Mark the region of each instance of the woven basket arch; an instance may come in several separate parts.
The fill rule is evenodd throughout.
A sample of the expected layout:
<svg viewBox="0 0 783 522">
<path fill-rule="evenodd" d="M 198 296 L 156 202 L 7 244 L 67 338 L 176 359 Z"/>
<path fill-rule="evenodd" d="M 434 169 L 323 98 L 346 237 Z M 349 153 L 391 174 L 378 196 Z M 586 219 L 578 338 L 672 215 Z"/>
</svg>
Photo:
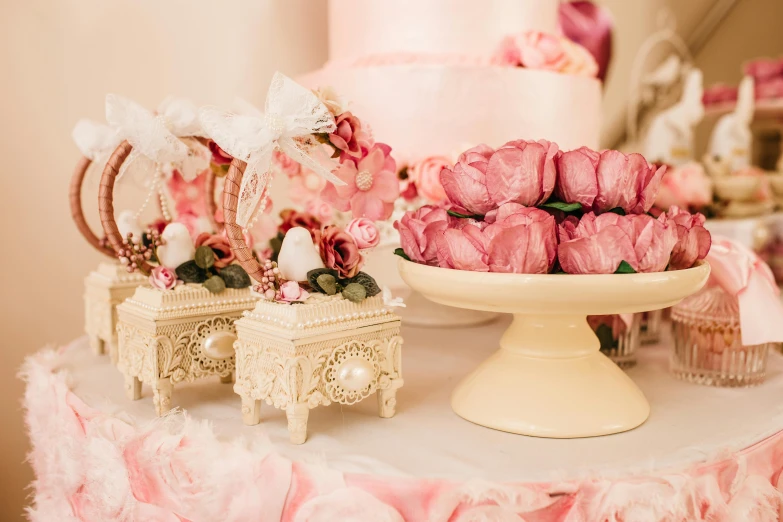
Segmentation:
<svg viewBox="0 0 783 522">
<path fill-rule="evenodd" d="M 247 165 L 244 161 L 235 158 L 230 165 L 225 182 L 223 194 L 223 207 L 225 232 L 232 250 L 238 262 L 251 278 L 259 283 L 264 276 L 264 270 L 246 243 L 242 228 L 236 223 L 241 182 Z"/>
</svg>

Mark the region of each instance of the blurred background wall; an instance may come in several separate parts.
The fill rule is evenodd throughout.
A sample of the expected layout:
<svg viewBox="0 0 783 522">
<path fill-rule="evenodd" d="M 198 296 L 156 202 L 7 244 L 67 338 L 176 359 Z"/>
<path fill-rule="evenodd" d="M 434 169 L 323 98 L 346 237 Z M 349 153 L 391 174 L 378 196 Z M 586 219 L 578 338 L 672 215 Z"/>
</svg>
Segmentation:
<svg viewBox="0 0 783 522">
<path fill-rule="evenodd" d="M 326 0 L 24 0 L 0 1 L 0 150 L 4 168 L 0 177 L 0 247 L 1 320 L 5 340 L 0 351 L 0 415 L 3 419 L 0 440 L 0 520 L 19 520 L 33 473 L 23 461 L 27 448 L 20 407 L 22 384 L 14 377 L 24 356 L 48 344 L 61 345 L 81 334 L 83 325 L 82 278 L 102 259 L 82 241 L 71 221 L 67 201 L 68 180 L 79 153 L 69 137 L 73 125 L 81 116 L 103 121 L 103 99 L 107 92 L 118 92 L 153 108 L 168 94 L 189 97 L 198 103 L 227 104 L 237 95 L 261 105 L 270 76 L 276 69 L 293 76 L 318 67 L 326 60 Z M 602 144 L 610 147 L 622 140 L 631 61 L 645 38 L 658 28 L 658 14 L 663 7 L 671 10 L 681 36 L 693 47 L 697 65 L 703 68 L 705 85 L 718 81 L 738 82 L 741 63 L 752 57 L 783 54 L 783 0 L 598 0 L 613 12 L 615 20 L 614 57 L 604 94 Z M 86 215 L 96 215 L 94 200 L 85 198 Z"/>
</svg>

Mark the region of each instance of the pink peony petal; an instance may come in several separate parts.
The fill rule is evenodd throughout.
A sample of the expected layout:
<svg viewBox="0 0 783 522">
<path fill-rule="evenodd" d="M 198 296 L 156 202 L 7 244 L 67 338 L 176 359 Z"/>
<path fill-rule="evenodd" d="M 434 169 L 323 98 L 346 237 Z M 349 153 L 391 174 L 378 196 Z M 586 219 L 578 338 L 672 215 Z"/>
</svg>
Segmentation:
<svg viewBox="0 0 783 522">
<path fill-rule="evenodd" d="M 400 195 L 400 188 L 399 181 L 396 174 L 390 171 L 381 171 L 374 175 L 372 187 L 369 192 L 375 198 L 377 198 L 387 203 L 393 203 Z"/>
<path fill-rule="evenodd" d="M 591 209 L 598 194 L 598 182 L 596 176 L 596 168 L 601 155 L 585 147 L 575 150 L 566 152 L 557 156 L 556 161 L 558 173 L 556 193 L 559 199 L 568 203 L 580 203 L 586 209 Z"/>
<path fill-rule="evenodd" d="M 560 243 L 558 250 L 558 259 L 562 268 L 566 273 L 575 274 L 611 274 L 615 272 L 622 261 L 627 261 L 634 269 L 638 264 L 630 237 L 618 226 L 611 225 L 592 236 Z"/>
<path fill-rule="evenodd" d="M 443 236 L 448 250 L 450 259 L 454 269 L 487 272 L 489 268 L 486 263 L 486 253 L 477 249 L 474 242 L 460 230 L 450 229 L 445 231 Z"/>
<path fill-rule="evenodd" d="M 507 144 L 496 151 L 490 159 L 487 169 L 487 184 L 490 196 L 495 203 L 499 205 L 510 202 L 514 202 L 528 206 L 535 206 L 545 201 L 549 196 L 553 188 L 556 175 L 552 160 L 546 156 L 549 148 L 540 143 L 519 141 Z"/>
<path fill-rule="evenodd" d="M 368 193 L 359 191 L 354 194 L 350 201 L 350 208 L 354 217 L 359 218 L 366 218 L 374 221 L 378 221 L 386 219 L 392 214 L 385 203 L 379 199 L 371 197 Z M 393 212 L 393 204 L 392 209 Z"/>
<path fill-rule="evenodd" d="M 489 252 L 489 268 L 491 272 L 544 274 L 550 270 L 550 247 L 546 244 L 555 245 L 554 226 L 541 222 L 528 225 L 519 225 L 503 230 L 495 236 L 490 245 Z"/>
<path fill-rule="evenodd" d="M 486 185 L 467 176 L 458 176 L 456 172 L 450 169 L 444 169 L 440 174 L 440 181 L 448 197 L 451 202 L 464 208 L 472 213 L 483 215 L 496 207 L 491 200 Z"/>
</svg>

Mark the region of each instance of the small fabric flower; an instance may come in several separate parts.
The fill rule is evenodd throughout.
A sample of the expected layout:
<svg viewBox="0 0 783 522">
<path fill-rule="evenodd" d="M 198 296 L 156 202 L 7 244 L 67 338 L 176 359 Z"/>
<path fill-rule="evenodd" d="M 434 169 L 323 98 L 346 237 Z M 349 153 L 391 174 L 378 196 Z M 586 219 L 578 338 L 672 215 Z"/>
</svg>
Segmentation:
<svg viewBox="0 0 783 522">
<path fill-rule="evenodd" d="M 177 285 L 178 281 L 175 271 L 171 269 L 162 266 L 158 266 L 153 268 L 149 277 L 149 281 L 152 286 L 160 290 L 168 290 L 173 288 Z"/>
<path fill-rule="evenodd" d="M 215 257 L 214 267 L 219 269 L 227 266 L 235 260 L 235 256 L 230 247 L 227 237 L 222 234 L 216 234 L 202 233 L 195 239 L 195 249 L 205 245 L 213 250 Z"/>
<path fill-rule="evenodd" d="M 364 263 L 364 259 L 360 252 L 355 240 L 350 234 L 336 226 L 329 226 L 323 230 L 319 243 L 319 250 L 324 266 L 336 270 L 341 278 L 351 278 L 357 275 Z"/>
</svg>

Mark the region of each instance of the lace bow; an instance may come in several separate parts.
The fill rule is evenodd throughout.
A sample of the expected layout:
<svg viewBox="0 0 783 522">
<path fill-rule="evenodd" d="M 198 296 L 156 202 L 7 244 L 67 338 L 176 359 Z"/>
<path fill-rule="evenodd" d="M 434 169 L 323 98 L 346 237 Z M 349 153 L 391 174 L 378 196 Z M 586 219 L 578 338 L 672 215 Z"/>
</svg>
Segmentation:
<svg viewBox="0 0 783 522">
<path fill-rule="evenodd" d="M 310 91 L 280 73 L 275 73 L 266 98 L 264 113 L 246 108 L 239 115 L 213 108 L 203 108 L 200 113 L 201 124 L 215 142 L 227 153 L 246 162 L 247 166 L 241 185 L 237 213 L 237 223 L 244 228 L 248 225 L 266 194 L 270 176 L 270 169 L 273 152 L 278 149 L 295 161 L 337 185 L 346 184 L 331 172 L 334 162 L 315 135 L 332 133 L 336 128 L 334 118 L 325 105 Z"/>
<path fill-rule="evenodd" d="M 72 137 L 77 147 L 84 156 L 94 161 L 101 158 L 107 158 L 121 141 L 115 130 L 107 125 L 88 119 L 81 119 L 76 124 L 72 132 Z"/>
<path fill-rule="evenodd" d="M 195 105 L 186 100 L 168 98 L 160 105 L 157 115 L 136 103 L 115 93 L 106 96 L 106 118 L 120 141 L 126 140 L 134 147 L 117 178 L 122 177 L 129 166 L 144 158 L 156 165 L 158 169 L 163 165 L 181 166 L 194 156 L 190 147 L 179 138 L 205 136 L 198 119 L 198 111 Z M 209 168 L 209 160 L 198 168 L 181 169 L 184 180 L 190 182 L 205 168 Z M 154 167 L 146 165 L 145 171 Z"/>
</svg>

